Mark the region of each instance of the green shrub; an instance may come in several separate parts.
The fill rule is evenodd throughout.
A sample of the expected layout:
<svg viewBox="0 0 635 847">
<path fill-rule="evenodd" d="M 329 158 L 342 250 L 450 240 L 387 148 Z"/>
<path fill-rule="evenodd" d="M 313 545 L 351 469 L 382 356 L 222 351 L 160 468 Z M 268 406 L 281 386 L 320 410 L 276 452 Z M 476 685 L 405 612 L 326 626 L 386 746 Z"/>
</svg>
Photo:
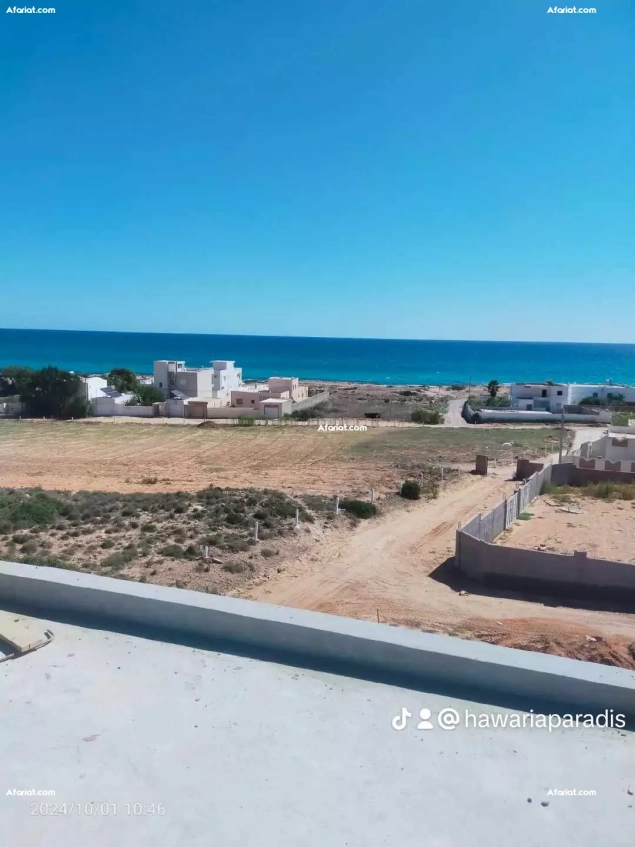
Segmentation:
<svg viewBox="0 0 635 847">
<path fill-rule="evenodd" d="M 403 482 L 400 492 L 401 497 L 411 500 L 416 500 L 420 499 L 421 492 L 421 488 L 419 483 L 413 480 L 407 480 Z"/>
<path fill-rule="evenodd" d="M 284 417 L 295 420 L 306 421 L 322 417 L 324 412 L 319 409 L 320 403 L 318 406 L 310 408 L 294 411 Z"/>
<path fill-rule="evenodd" d="M 10 523 L 14 529 L 27 528 L 36 525 L 49 525 L 55 522 L 60 514 L 63 503 L 56 498 L 49 496 L 39 491 L 34 493 L 9 492 L 0 494 L 0 520 L 4 523 Z"/>
<path fill-rule="evenodd" d="M 276 551 L 272 549 L 268 548 L 263 548 L 260 552 L 263 557 L 268 558 L 273 557 L 276 553 Z"/>
<path fill-rule="evenodd" d="M 426 482 L 426 495 L 431 499 L 437 499 L 439 494 L 439 483 L 437 479 L 433 477 L 429 477 Z"/>
<path fill-rule="evenodd" d="M 362 519 L 369 519 L 377 514 L 377 508 L 375 504 L 367 501 L 363 501 L 355 499 L 345 499 L 340 501 L 340 507 L 350 514 Z"/>
<path fill-rule="evenodd" d="M 105 549 L 113 548 L 115 546 L 115 542 L 111 539 L 106 539 L 102 541 L 100 546 Z"/>
<path fill-rule="evenodd" d="M 238 426 L 254 426 L 254 417 L 246 415 L 241 415 L 236 418 Z"/>
<path fill-rule="evenodd" d="M 184 550 L 180 545 L 176 544 L 169 544 L 164 547 L 161 551 L 161 555 L 172 558 L 182 558 L 184 555 Z"/>
<path fill-rule="evenodd" d="M 444 422 L 444 417 L 438 409 L 416 409 L 411 414 L 411 421 L 415 423 L 433 425 L 437 425 Z"/>
<path fill-rule="evenodd" d="M 234 574 L 244 573 L 253 571 L 254 569 L 253 564 L 246 562 L 231 562 L 223 565 L 222 569 L 227 572 Z"/>
<path fill-rule="evenodd" d="M 111 554 L 103 559 L 101 563 L 103 567 L 112 568 L 120 568 L 124 567 L 136 557 L 136 549 L 128 549 Z"/>
</svg>

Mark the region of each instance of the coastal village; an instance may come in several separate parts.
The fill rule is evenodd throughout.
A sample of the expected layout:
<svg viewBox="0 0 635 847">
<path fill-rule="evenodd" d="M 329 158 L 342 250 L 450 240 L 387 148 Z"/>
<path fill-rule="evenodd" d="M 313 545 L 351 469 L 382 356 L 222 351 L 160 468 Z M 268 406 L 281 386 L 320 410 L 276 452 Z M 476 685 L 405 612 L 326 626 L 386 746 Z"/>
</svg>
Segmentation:
<svg viewBox="0 0 635 847">
<path fill-rule="evenodd" d="M 623 607 L 635 593 L 635 550 L 632 545 L 635 495 L 635 386 L 557 382 L 437 386 L 318 382 L 274 375 L 265 381 L 245 380 L 241 366 L 230 360 L 211 360 L 208 367 L 189 367 L 182 360 L 156 360 L 146 376 L 119 368 L 102 375 L 69 375 L 85 414 L 33 415 L 7 370 L 0 400 L 0 480 L 6 501 L 0 527 L 0 555 L 8 558 L 360 617 L 377 618 L 391 623 L 534 649 L 537 637 L 547 650 L 635 668 Z M 14 519 L 26 497 L 45 498 L 54 515 L 43 526 Z M 541 597 L 560 597 L 563 601 L 546 609 Z"/>
</svg>

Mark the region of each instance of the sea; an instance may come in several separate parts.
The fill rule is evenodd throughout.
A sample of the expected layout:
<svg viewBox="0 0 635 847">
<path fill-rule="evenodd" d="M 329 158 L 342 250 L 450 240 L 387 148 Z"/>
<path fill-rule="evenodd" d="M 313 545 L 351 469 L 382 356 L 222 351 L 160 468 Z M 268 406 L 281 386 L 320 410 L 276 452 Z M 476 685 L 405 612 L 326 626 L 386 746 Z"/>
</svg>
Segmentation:
<svg viewBox="0 0 635 847">
<path fill-rule="evenodd" d="M 208 366 L 212 359 L 234 359 L 247 379 L 263 379 L 273 375 L 298 377 L 306 379 L 394 384 L 438 385 L 487 383 L 491 378 L 502 382 L 527 381 L 606 382 L 635 384 L 635 344 L 604 344 L 500 341 L 403 340 L 184 334 L 11 329 L 0 329 L 0 366 L 21 365 L 38 368 L 50 365 L 80 373 L 103 374 L 115 367 L 126 367 L 140 374 L 150 374 L 155 359 L 185 360 L 189 367 Z"/>
</svg>

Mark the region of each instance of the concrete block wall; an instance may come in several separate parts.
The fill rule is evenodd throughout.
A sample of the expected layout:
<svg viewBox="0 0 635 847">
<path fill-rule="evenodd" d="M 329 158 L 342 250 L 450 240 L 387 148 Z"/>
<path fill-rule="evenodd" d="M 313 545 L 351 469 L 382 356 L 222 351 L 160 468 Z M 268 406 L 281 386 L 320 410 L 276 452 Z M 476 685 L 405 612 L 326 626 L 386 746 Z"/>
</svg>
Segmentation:
<svg viewBox="0 0 635 847">
<path fill-rule="evenodd" d="M 465 535 L 459 541 L 460 570 L 465 575 L 482 582 L 503 586 L 515 587 L 571 596 L 595 596 L 599 594 L 621 600 L 632 598 L 635 602 L 635 565 L 623 562 L 590 558 L 586 553 L 580 552 L 568 555 L 496 545 Z"/>
<path fill-rule="evenodd" d="M 310 396 L 293 404 L 292 411 L 298 411 L 309 408 L 312 408 L 317 405 L 328 400 L 329 396 L 329 390 L 325 390 Z"/>
</svg>

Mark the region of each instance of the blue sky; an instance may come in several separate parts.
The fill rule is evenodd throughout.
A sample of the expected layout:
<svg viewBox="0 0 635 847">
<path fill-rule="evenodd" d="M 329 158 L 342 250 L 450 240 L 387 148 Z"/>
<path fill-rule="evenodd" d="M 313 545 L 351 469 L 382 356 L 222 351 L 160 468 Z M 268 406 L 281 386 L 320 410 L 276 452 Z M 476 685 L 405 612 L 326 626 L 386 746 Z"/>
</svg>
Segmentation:
<svg viewBox="0 0 635 847">
<path fill-rule="evenodd" d="M 2 178 L 0 193 L 0 326 L 15 327 L 367 337 L 635 341 L 635 4 L 630 0 L 597 0 L 597 15 L 548 15 L 549 2 L 496 0 L 234 0 L 50 2 L 59 4 L 55 15 L 2 14 L 0 95 Z"/>
</svg>

